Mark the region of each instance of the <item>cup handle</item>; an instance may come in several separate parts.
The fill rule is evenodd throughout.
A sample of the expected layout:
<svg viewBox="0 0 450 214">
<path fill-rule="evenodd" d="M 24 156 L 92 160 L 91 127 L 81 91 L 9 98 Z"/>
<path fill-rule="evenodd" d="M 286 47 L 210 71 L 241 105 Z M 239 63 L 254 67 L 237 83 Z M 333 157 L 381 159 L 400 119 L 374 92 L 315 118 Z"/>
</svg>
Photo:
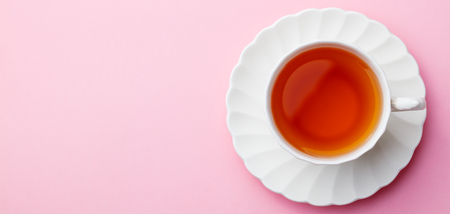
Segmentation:
<svg viewBox="0 0 450 214">
<path fill-rule="evenodd" d="M 391 101 L 391 111 L 394 112 L 405 111 L 418 110 L 422 110 L 426 108 L 426 102 L 424 98 L 414 97 L 400 97 L 396 98 L 392 98 Z"/>
</svg>

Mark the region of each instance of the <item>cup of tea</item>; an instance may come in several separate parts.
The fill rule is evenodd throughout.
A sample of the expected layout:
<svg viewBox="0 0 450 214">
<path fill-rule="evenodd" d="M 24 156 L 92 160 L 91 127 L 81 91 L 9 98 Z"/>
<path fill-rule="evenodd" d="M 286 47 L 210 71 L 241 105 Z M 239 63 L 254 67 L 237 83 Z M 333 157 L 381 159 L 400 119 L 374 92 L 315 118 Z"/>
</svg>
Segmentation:
<svg viewBox="0 0 450 214">
<path fill-rule="evenodd" d="M 389 87 L 384 73 L 375 60 L 358 46 L 338 41 L 315 41 L 300 46 L 282 58 L 271 74 L 266 90 L 266 99 L 265 108 L 269 123 L 270 130 L 283 148 L 299 159 L 315 164 L 336 165 L 356 159 L 374 147 L 374 146 L 385 131 L 390 114 L 395 111 L 423 110 L 426 105 L 424 98 L 410 97 L 391 97 Z"/>
</svg>

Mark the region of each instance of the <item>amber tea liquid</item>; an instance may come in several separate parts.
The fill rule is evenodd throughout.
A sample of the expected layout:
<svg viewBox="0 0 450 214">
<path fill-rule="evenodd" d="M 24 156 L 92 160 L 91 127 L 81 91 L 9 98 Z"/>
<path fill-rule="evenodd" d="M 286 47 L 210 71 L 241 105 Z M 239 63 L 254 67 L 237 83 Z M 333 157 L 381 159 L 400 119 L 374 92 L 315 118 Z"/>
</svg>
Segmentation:
<svg viewBox="0 0 450 214">
<path fill-rule="evenodd" d="M 307 154 L 318 157 L 332 157 L 342 155 L 352 151 L 364 143 L 370 136 L 378 124 L 381 113 L 382 103 L 381 90 L 375 75 L 367 64 L 357 56 L 347 51 L 338 48 L 322 47 L 306 51 L 298 55 L 287 63 L 278 76 L 274 84 L 271 97 L 271 105 L 274 122 L 282 136 L 295 148 Z"/>
</svg>

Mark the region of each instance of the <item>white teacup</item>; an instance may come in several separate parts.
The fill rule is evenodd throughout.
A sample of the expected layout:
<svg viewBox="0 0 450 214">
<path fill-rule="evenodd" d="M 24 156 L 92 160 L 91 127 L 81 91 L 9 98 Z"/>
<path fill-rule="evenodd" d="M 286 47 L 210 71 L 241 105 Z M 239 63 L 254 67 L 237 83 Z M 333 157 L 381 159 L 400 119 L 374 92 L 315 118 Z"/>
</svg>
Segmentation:
<svg viewBox="0 0 450 214">
<path fill-rule="evenodd" d="M 338 41 L 320 41 L 320 40 L 301 45 L 281 59 L 281 60 L 275 68 L 270 77 L 266 90 L 266 102 L 265 104 L 266 112 L 269 122 L 270 129 L 280 145 L 286 150 L 297 158 L 315 164 L 320 164 L 335 165 L 354 160 L 373 148 L 385 131 L 390 114 L 395 111 L 401 111 L 420 110 L 425 109 L 426 105 L 424 98 L 399 97 L 395 98 L 391 98 L 389 87 L 384 73 L 377 63 L 372 57 L 357 46 Z M 278 76 L 288 62 L 298 55 L 306 51 L 321 47 L 330 47 L 342 49 L 354 54 L 364 61 L 372 70 L 375 75 L 379 85 L 381 93 L 382 109 L 378 124 L 370 136 L 357 148 L 343 155 L 331 157 L 318 157 L 310 155 L 297 149 L 288 142 L 281 134 L 274 121 L 271 104 L 272 90 L 275 82 Z"/>
</svg>

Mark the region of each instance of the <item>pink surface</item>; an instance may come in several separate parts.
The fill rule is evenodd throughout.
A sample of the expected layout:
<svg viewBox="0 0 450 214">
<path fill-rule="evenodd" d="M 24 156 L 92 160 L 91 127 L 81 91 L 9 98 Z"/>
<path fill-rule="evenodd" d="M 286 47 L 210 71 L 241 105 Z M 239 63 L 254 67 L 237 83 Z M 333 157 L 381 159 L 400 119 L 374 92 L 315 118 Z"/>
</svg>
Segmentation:
<svg viewBox="0 0 450 214">
<path fill-rule="evenodd" d="M 355 0 L 325 1 L 221 1 L 117 1 L 97 0 L 60 1 L 54 0 L 34 1 L 5 1 L 0 2 L 0 213 L 192 213 L 427 213 L 450 213 L 450 135 L 449 128 L 450 84 L 449 60 L 450 52 L 450 1 L 359 1 Z M 385 25 L 404 42 L 417 61 L 427 89 L 428 113 L 423 138 L 411 162 L 392 183 L 369 198 L 344 206 L 318 207 L 290 201 L 266 188 L 250 174 L 234 150 L 226 124 L 225 98 L 231 71 L 244 47 L 251 42 L 258 32 L 284 15 L 292 14 L 311 7 L 322 8 L 331 6 L 361 12 Z"/>
</svg>

